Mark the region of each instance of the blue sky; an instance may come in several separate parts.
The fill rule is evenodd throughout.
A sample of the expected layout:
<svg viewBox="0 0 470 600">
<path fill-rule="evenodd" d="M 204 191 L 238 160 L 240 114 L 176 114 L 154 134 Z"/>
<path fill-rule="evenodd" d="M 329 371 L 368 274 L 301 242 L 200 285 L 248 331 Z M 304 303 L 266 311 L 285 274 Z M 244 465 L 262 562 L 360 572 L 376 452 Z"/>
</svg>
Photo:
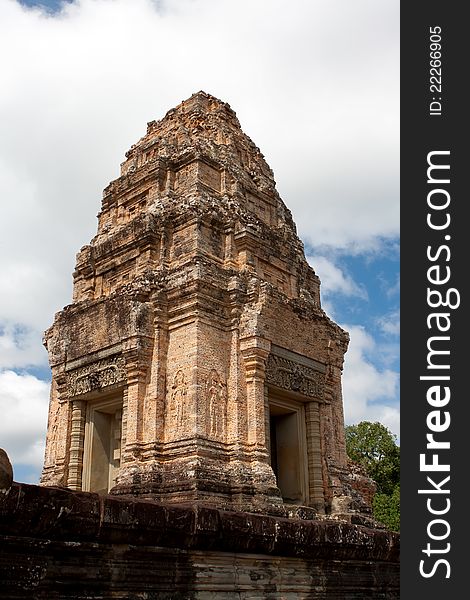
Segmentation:
<svg viewBox="0 0 470 600">
<path fill-rule="evenodd" d="M 343 389 L 346 423 L 378 419 L 398 435 L 399 323 L 399 3 L 395 0 L 311 0 L 293 0 L 287 5 L 281 0 L 222 2 L 215 0 L 76 0 L 68 2 L 0 0 L 0 51 L 10 59 L 3 65 L 0 110 L 0 196 L 3 200 L 0 227 L 0 442 L 12 458 L 16 480 L 36 482 L 42 463 L 50 375 L 41 338 L 56 312 L 71 301 L 71 279 L 77 251 L 93 237 L 103 188 L 117 176 L 125 153 L 145 132 L 147 121 L 160 118 L 171 108 L 200 88 L 228 102 L 236 111 L 244 131 L 255 141 L 272 167 L 280 195 L 292 211 L 309 261 L 322 280 L 322 303 L 328 314 L 351 333 L 351 341 L 344 368 Z"/>
<path fill-rule="evenodd" d="M 60 9 L 60 5 L 63 4 L 67 0 L 40 0 L 37 2 L 34 0 L 21 0 L 20 4 L 22 4 L 25 6 L 29 6 L 33 7 L 37 6 L 47 8 L 54 12 Z"/>
</svg>

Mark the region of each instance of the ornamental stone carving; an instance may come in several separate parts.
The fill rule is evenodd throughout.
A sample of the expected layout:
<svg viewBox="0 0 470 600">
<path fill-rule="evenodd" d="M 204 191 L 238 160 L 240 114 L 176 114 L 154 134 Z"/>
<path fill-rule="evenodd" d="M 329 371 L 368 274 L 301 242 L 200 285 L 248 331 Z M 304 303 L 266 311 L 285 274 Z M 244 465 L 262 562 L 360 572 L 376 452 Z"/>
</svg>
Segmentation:
<svg viewBox="0 0 470 600">
<path fill-rule="evenodd" d="M 187 395 L 187 384 L 185 376 L 182 370 L 178 370 L 174 377 L 173 383 L 171 389 L 170 401 L 168 411 L 168 418 L 174 432 L 174 437 L 178 437 L 178 432 L 181 432 L 186 429 L 188 416 Z"/>
<path fill-rule="evenodd" d="M 67 377 L 67 393 L 68 397 L 72 397 L 84 394 L 126 381 L 127 375 L 125 368 L 125 361 L 123 357 L 115 356 L 108 359 L 104 359 L 77 369 L 70 372 Z"/>
<path fill-rule="evenodd" d="M 308 397 L 312 397 L 316 399 L 324 399 L 325 374 L 311 367 L 296 362 L 287 358 L 270 353 L 267 361 L 266 378 L 266 383 L 288 391 L 296 392 Z"/>
<path fill-rule="evenodd" d="M 274 175 L 257 146 L 244 134 L 230 106 L 201 91 L 147 126 L 147 132 L 126 154 L 119 177 L 104 190 L 96 237 L 78 253 L 74 279 L 73 303 L 57 315 L 46 336 L 53 378 L 43 483 L 88 489 L 94 492 L 151 497 L 163 503 L 203 503 L 229 509 L 291 515 L 298 509 L 280 507 L 293 501 L 330 514 L 333 496 L 350 495 L 350 485 L 339 480 L 346 468 L 340 371 L 349 336 L 320 311 L 320 280 L 308 263 L 292 217 L 276 190 Z"/>
<path fill-rule="evenodd" d="M 225 433 L 226 413 L 226 386 L 222 381 L 217 371 L 213 369 L 210 373 L 209 377 L 206 382 L 206 397 L 207 417 L 206 421 L 207 425 L 207 434 L 212 437 L 218 439 L 223 438 Z"/>
</svg>

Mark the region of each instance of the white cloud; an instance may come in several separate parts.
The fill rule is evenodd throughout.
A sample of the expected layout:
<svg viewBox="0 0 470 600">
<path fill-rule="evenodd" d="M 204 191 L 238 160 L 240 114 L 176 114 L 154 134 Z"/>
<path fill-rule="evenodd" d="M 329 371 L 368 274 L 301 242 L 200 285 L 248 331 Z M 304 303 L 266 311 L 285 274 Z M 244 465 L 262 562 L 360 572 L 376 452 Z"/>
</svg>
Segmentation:
<svg viewBox="0 0 470 600">
<path fill-rule="evenodd" d="M 322 296 L 321 302 L 321 306 L 324 312 L 333 320 L 337 320 L 336 313 L 336 309 L 333 303 L 328 298 L 324 299 Z"/>
<path fill-rule="evenodd" d="M 0 371 L 0 409 L 2 417 L 0 421 L 0 445 L 8 454 L 15 470 L 15 466 L 27 465 L 37 470 L 42 466 L 43 458 L 49 396 L 49 385 L 33 376 L 28 374 L 18 374 L 13 371 Z"/>
<path fill-rule="evenodd" d="M 36 330 L 25 327 L 19 327 L 7 322 L 0 322 L 0 369 L 11 368 L 23 368 L 29 366 L 47 366 L 47 354 L 41 343 L 42 337 L 42 333 Z"/>
<path fill-rule="evenodd" d="M 49 325 L 53 313 L 71 300 L 70 285 L 76 251 L 94 235 L 102 190 L 116 176 L 125 151 L 144 134 L 146 121 L 162 117 L 168 109 L 201 88 L 229 102 L 238 113 L 244 129 L 261 148 L 275 172 L 281 193 L 297 219 L 301 236 L 310 243 L 358 250 L 377 246 L 383 237 L 398 235 L 398 8 L 395 1 L 293 1 L 288 8 L 279 0 L 220 2 L 216 0 L 83 0 L 66 5 L 55 18 L 38 10 L 27 10 L 12 0 L 0 1 L 0 52 L 9 58 L 2 67 L 0 163 L 0 195 L 7 200 L 2 208 L 0 270 L 0 316 L 22 323 L 18 312 L 40 331 Z M 12 293 L 10 281 L 15 283 L 16 295 Z"/>
<path fill-rule="evenodd" d="M 353 280 L 351 276 L 346 273 L 332 261 L 324 256 L 315 255 L 313 256 L 307 256 L 307 259 L 314 269 L 316 273 L 320 278 L 322 295 L 327 297 L 335 293 L 339 293 L 346 296 L 354 296 L 367 301 L 367 292 L 365 288 L 359 285 Z"/>
<path fill-rule="evenodd" d="M 388 287 L 386 290 L 387 295 L 389 298 L 398 295 L 400 292 L 400 278 L 398 273 L 394 284 L 393 285 Z"/>
<path fill-rule="evenodd" d="M 367 333 L 363 327 L 345 325 L 351 336 L 350 346 L 346 355 L 343 376 L 343 394 L 345 417 L 346 424 L 353 424 L 363 420 L 372 421 L 379 421 L 389 428 L 394 434 L 399 435 L 398 385 L 399 379 L 398 373 L 388 368 L 382 368 L 372 363 L 370 356 L 377 355 L 377 344 L 371 335 Z"/>
<path fill-rule="evenodd" d="M 377 324 L 384 334 L 392 336 L 398 336 L 400 332 L 400 315 L 398 309 L 380 317 L 377 321 Z"/>
<path fill-rule="evenodd" d="M 71 280 L 76 252 L 94 236 L 102 189 L 117 176 L 125 151 L 145 133 L 145 126 L 200 88 L 232 104 L 244 130 L 258 145 L 275 172 L 280 193 L 296 219 L 301 237 L 313 247 L 325 246 L 356 252 L 380 248 L 383 241 L 398 235 L 398 105 L 399 7 L 396 0 L 314 0 L 293 0 L 287 5 L 280 0 L 221 2 L 217 0 L 81 0 L 65 5 L 57 16 L 22 7 L 16 0 L 0 0 L 0 52 L 3 57 L 0 105 L 0 196 L 2 200 L 0 235 L 0 365 L 13 368 L 45 362 L 40 339 L 42 331 L 52 323 L 54 312 L 71 302 Z M 2 435 L 8 422 L 14 434 L 8 437 L 17 461 L 38 460 L 39 430 L 44 431 L 45 382 L 4 371 L 1 375 L 5 406 Z M 395 381 L 393 372 L 375 370 L 359 348 L 355 361 L 363 370 L 362 382 L 346 366 L 345 377 L 355 414 L 377 410 L 371 403 L 383 384 L 390 391 Z M 323 289 L 362 297 L 364 290 L 326 258 L 314 267 L 323 270 Z M 350 355 L 354 364 L 354 340 Z M 20 433 L 20 420 L 27 434 Z"/>
</svg>

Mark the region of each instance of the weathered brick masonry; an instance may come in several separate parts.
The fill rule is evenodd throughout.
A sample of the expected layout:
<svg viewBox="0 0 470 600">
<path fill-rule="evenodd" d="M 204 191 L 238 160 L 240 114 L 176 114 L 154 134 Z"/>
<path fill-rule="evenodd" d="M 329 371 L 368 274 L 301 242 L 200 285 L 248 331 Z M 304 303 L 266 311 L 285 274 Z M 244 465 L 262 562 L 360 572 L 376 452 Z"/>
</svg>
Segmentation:
<svg viewBox="0 0 470 600">
<path fill-rule="evenodd" d="M 320 281 L 307 262 L 290 213 L 276 191 L 273 175 L 258 148 L 243 132 L 231 107 L 200 91 L 168 113 L 161 121 L 148 123 L 147 134 L 127 153 L 120 177 L 105 189 L 96 237 L 79 252 L 74 277 L 74 303 L 58 313 L 45 338 L 53 376 L 45 465 L 41 481 L 45 485 L 64 485 L 71 489 L 145 495 L 168 502 L 201 501 L 215 506 L 272 511 L 288 503 L 311 507 L 321 514 L 335 511 L 335 498 L 349 497 L 352 510 L 368 510 L 351 486 L 346 459 L 340 374 L 349 336 L 326 316 L 320 304 Z"/>
<path fill-rule="evenodd" d="M 260 599 L 398 599 L 398 535 L 377 528 L 369 514 L 374 485 L 364 474 L 347 466 L 340 376 L 349 336 L 321 310 L 319 279 L 307 262 L 290 213 L 276 191 L 273 173 L 252 141 L 243 132 L 231 107 L 200 91 L 148 127 L 146 135 L 127 152 L 120 177 L 105 188 L 96 236 L 77 255 L 72 304 L 59 312 L 45 337 L 52 373 L 52 380 L 45 462 L 40 487 L 5 483 L 0 493 L 0 596 L 5 598 Z"/>
</svg>

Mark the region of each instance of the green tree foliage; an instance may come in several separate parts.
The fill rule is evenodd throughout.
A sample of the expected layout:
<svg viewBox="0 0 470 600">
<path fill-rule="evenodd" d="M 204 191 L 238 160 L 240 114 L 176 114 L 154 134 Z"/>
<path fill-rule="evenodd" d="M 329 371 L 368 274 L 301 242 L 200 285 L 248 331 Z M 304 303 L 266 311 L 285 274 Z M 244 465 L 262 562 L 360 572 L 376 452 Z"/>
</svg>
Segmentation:
<svg viewBox="0 0 470 600">
<path fill-rule="evenodd" d="M 373 513 L 375 518 L 393 531 L 399 531 L 400 527 L 400 485 L 396 484 L 393 494 L 389 495 L 377 493 L 374 497 L 373 502 Z"/>
<path fill-rule="evenodd" d="M 363 467 L 367 474 L 377 483 L 377 490 L 373 503 L 374 517 L 392 529 L 399 530 L 400 501 L 400 449 L 396 442 L 396 438 L 385 426 L 378 422 L 363 421 L 356 425 L 346 426 L 346 447 L 349 458 Z"/>
</svg>

